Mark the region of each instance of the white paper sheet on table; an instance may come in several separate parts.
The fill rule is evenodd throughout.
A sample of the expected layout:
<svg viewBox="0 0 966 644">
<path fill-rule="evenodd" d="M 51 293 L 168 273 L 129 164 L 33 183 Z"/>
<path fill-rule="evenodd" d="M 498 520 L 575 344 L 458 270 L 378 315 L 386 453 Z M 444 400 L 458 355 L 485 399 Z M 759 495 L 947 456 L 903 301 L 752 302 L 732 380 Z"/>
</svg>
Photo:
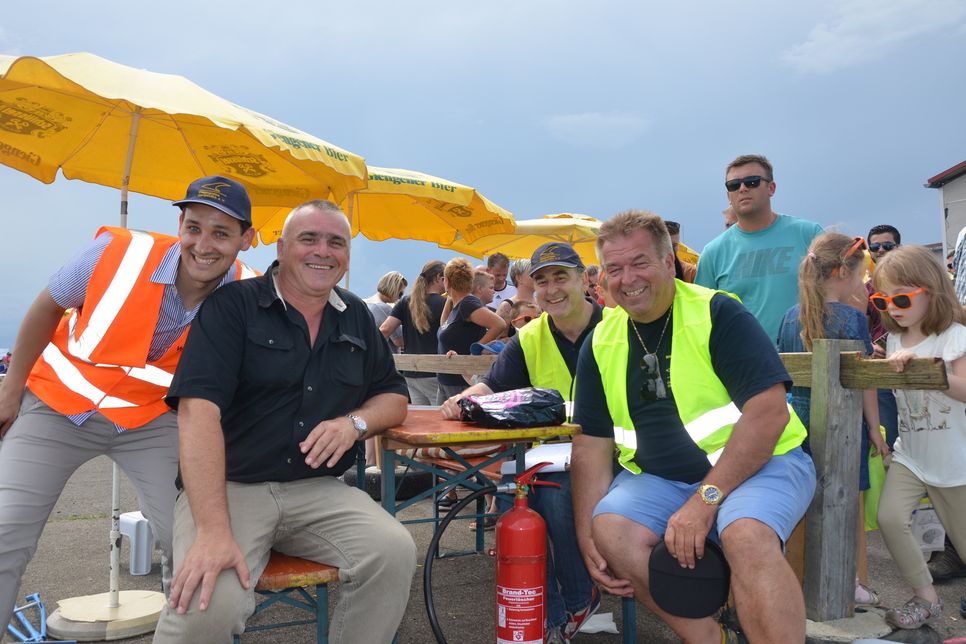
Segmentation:
<svg viewBox="0 0 966 644">
<path fill-rule="evenodd" d="M 551 443 L 540 445 L 527 451 L 525 461 L 526 469 L 544 461 L 552 463 L 540 471 L 545 472 L 560 472 L 569 471 L 572 443 Z M 514 460 L 504 462 L 501 466 L 501 474 L 516 474 L 516 464 Z"/>
</svg>

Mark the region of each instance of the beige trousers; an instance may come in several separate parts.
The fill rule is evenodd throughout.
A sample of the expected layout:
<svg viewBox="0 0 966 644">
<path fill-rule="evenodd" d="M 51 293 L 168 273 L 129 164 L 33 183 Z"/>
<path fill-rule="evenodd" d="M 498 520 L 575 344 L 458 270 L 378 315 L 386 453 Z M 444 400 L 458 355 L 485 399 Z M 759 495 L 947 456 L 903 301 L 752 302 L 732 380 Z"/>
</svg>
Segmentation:
<svg viewBox="0 0 966 644">
<path fill-rule="evenodd" d="M 227 483 L 227 496 L 233 534 L 245 556 L 251 573 L 252 586 L 266 566 L 270 549 L 340 567 L 339 601 L 330 623 L 329 640 L 332 644 L 388 644 L 392 640 L 405 611 L 415 568 L 415 544 L 407 529 L 360 490 L 329 476 L 282 483 Z M 207 611 L 197 610 L 200 593 L 196 592 L 188 612 L 183 616 L 165 607 L 154 636 L 154 644 L 230 643 L 234 634 L 241 633 L 255 606 L 255 593 L 241 587 L 234 569 L 221 572 Z M 174 563 L 176 573 L 195 537 L 195 527 L 186 493 L 180 494 L 175 509 Z"/>
<path fill-rule="evenodd" d="M 172 535 L 172 513 L 177 493 L 178 443 L 176 414 L 168 412 L 139 429 L 118 432 L 113 422 L 96 412 L 80 428 L 41 401 L 27 389 L 24 394 L 19 416 L 0 444 L 0 642 L 16 603 L 21 603 L 20 588 L 21 578 L 34 553 L 48 517 L 73 473 L 86 462 L 101 455 L 107 455 L 120 466 L 137 490 L 141 510 L 149 520 L 162 551 L 162 577 L 166 591 L 170 576 L 170 559 Z M 110 488 L 104 488 L 104 510 L 110 509 Z M 105 575 L 108 554 L 104 551 Z M 100 592 L 104 588 L 92 588 L 90 592 Z"/>
<path fill-rule="evenodd" d="M 905 580 L 916 590 L 931 585 L 933 581 L 921 551 L 911 531 L 912 513 L 918 506 L 921 498 L 925 496 L 929 497 L 950 540 L 959 552 L 966 552 L 966 486 L 948 487 L 936 487 L 927 485 L 917 478 L 909 469 L 898 463 L 893 463 L 888 471 L 880 499 L 878 511 L 878 522 L 886 545 Z"/>
</svg>

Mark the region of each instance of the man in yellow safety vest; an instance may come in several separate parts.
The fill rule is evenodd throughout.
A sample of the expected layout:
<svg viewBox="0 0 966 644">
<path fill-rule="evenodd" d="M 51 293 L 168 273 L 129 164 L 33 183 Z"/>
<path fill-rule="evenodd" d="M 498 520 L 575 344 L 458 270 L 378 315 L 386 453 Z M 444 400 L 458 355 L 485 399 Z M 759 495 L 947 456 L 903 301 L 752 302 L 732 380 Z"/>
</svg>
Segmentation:
<svg viewBox="0 0 966 644">
<path fill-rule="evenodd" d="M 806 430 L 785 401 L 791 381 L 770 339 L 752 315 L 732 295 L 674 280 L 674 257 L 667 229 L 658 215 L 629 210 L 613 217 L 601 227 L 597 247 L 608 289 L 618 306 L 597 325 L 582 349 L 578 363 L 574 421 L 583 428 L 574 441 L 572 459 L 573 496 L 578 543 L 592 578 L 611 593 L 638 598 L 687 642 L 738 642 L 737 633 L 715 623 L 712 618 L 692 619 L 673 616 L 655 604 L 648 587 L 648 564 L 653 549 L 662 537 L 671 555 L 684 567 L 691 568 L 704 554 L 706 536 L 720 542 L 732 571 L 731 581 L 742 626 L 751 641 L 803 642 L 805 623 L 803 594 L 781 547 L 807 508 L 815 487 L 815 468 L 800 447 Z M 611 464 L 616 446 L 623 471 L 613 478 Z"/>
</svg>

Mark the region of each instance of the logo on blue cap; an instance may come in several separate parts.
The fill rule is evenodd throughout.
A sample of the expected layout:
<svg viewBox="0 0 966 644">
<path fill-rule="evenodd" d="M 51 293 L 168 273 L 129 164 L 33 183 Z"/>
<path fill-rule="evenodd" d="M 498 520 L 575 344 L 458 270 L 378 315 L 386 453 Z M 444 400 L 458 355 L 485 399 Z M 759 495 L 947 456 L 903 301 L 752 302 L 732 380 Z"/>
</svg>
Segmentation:
<svg viewBox="0 0 966 644">
<path fill-rule="evenodd" d="M 181 207 L 191 203 L 198 203 L 211 206 L 240 221 L 251 224 L 251 202 L 245 187 L 240 183 L 224 176 L 211 176 L 198 179 L 190 184 L 183 199 L 172 204 Z"/>
</svg>

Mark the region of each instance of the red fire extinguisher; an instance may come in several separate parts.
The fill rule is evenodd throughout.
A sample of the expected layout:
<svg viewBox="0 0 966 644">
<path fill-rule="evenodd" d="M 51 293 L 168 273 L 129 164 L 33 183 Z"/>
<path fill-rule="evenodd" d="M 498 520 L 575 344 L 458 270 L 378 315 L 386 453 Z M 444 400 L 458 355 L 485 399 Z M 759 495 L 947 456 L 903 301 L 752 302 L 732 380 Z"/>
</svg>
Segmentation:
<svg viewBox="0 0 966 644">
<path fill-rule="evenodd" d="M 542 644 L 545 640 L 544 630 L 546 607 L 546 563 L 547 547 L 546 524 L 540 515 L 528 507 L 527 497 L 530 487 L 539 485 L 560 487 L 555 483 L 538 481 L 534 479 L 538 471 L 551 463 L 539 463 L 517 477 L 514 507 L 499 518 L 496 527 L 496 644 Z"/>
</svg>

